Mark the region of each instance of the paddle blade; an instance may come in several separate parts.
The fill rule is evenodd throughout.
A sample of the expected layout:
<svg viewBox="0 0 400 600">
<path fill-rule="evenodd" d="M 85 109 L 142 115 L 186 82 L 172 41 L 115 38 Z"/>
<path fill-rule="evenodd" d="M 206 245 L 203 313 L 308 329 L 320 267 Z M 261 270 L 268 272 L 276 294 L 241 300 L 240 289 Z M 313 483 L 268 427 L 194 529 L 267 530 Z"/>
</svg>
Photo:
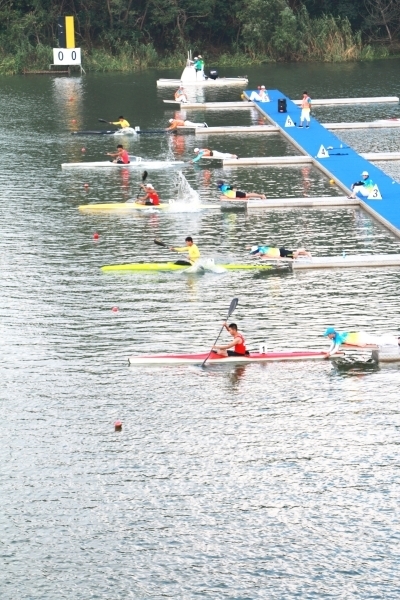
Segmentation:
<svg viewBox="0 0 400 600">
<path fill-rule="evenodd" d="M 147 179 L 148 173 L 149 172 L 145 171 L 142 174 L 142 182 L 143 182 Z"/>
<path fill-rule="evenodd" d="M 104 123 L 109 123 L 107 120 L 101 119 L 99 117 L 98 121 Z"/>
<path fill-rule="evenodd" d="M 154 243 L 159 246 L 166 247 L 167 247 L 167 244 L 166 244 L 160 240 L 156 239 L 154 239 Z"/>
<path fill-rule="evenodd" d="M 239 300 L 238 298 L 234 298 L 231 302 L 229 309 L 228 315 L 227 318 L 228 319 L 235 310 L 239 302 Z"/>
</svg>

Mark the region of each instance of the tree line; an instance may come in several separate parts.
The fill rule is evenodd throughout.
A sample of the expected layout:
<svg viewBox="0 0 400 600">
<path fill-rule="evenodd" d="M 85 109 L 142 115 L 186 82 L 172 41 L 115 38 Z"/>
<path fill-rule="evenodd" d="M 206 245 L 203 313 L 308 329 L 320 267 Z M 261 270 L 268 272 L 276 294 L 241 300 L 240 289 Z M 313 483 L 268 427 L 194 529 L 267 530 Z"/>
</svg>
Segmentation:
<svg viewBox="0 0 400 600">
<path fill-rule="evenodd" d="M 397 51 L 400 37 L 400 0 L 200 0 L 95 0 L 11 0 L 0 0 L 0 70 L 4 71 L 8 61 L 27 60 L 31 55 L 33 61 L 48 58 L 48 49 L 57 46 L 57 18 L 61 15 L 74 15 L 77 46 L 84 48 L 94 62 L 106 62 L 116 57 L 139 66 L 168 63 L 168 59 L 175 58 L 190 47 L 210 57 L 222 56 L 252 61 L 275 60 L 354 60 Z"/>
</svg>

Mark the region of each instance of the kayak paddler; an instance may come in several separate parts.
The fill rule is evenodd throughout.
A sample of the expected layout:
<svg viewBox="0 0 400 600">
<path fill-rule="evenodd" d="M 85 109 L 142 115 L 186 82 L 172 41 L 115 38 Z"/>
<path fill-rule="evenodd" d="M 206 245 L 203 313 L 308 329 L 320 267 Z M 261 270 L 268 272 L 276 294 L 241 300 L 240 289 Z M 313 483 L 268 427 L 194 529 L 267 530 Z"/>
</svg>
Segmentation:
<svg viewBox="0 0 400 600">
<path fill-rule="evenodd" d="M 224 196 L 231 199 L 238 199 L 257 198 L 266 199 L 265 195 L 258 193 L 249 193 L 241 191 L 236 188 L 229 185 L 222 180 L 217 180 L 217 186 Z"/>
<path fill-rule="evenodd" d="M 224 326 L 233 339 L 230 343 L 223 345 L 217 345 L 213 346 L 213 351 L 222 356 L 242 356 L 250 354 L 246 351 L 245 340 L 242 334 L 239 332 L 236 324 L 232 322 L 229 326 L 225 321 Z M 233 348 L 233 350 L 229 349 Z"/>
<path fill-rule="evenodd" d="M 312 254 L 304 248 L 299 248 L 296 250 L 289 250 L 283 247 L 277 248 L 266 246 L 260 246 L 252 246 L 250 250 L 250 255 L 257 255 L 261 259 L 276 259 L 285 258 L 296 259 L 302 257 L 312 258 Z"/>
<path fill-rule="evenodd" d="M 238 157 L 237 155 L 228 153 L 223 153 L 218 151 L 214 151 L 206 148 L 194 148 L 194 152 L 197 156 L 189 162 L 196 163 L 204 157 L 210 157 L 222 159 L 237 159 Z"/>
<path fill-rule="evenodd" d="M 141 204 L 152 206 L 156 206 L 160 204 L 160 200 L 158 194 L 154 188 L 153 184 L 148 183 L 146 184 L 140 184 L 146 195 L 137 199 L 135 202 Z"/>
<path fill-rule="evenodd" d="M 363 331 L 353 332 L 339 332 L 333 327 L 328 327 L 323 335 L 331 340 L 331 345 L 326 355 L 331 356 L 338 352 L 341 345 L 345 344 L 346 345 L 358 347 L 375 346 L 387 346 L 400 347 L 400 338 L 393 335 L 385 334 L 387 335 L 378 336 L 369 334 Z"/>
<path fill-rule="evenodd" d="M 173 118 L 169 119 L 169 127 L 165 130 L 168 131 L 173 130 L 179 127 L 187 126 L 199 128 L 206 128 L 208 127 L 207 123 L 203 122 L 204 123 L 195 123 L 188 120 L 176 119 L 171 119 Z"/>
<path fill-rule="evenodd" d="M 119 164 L 128 164 L 130 163 L 129 156 L 128 152 L 125 150 L 121 144 L 120 143 L 117 147 L 117 152 L 115 153 L 107 153 L 108 156 L 114 157 L 116 158 L 112 162 Z"/>
<path fill-rule="evenodd" d="M 188 260 L 179 260 L 174 263 L 180 265 L 190 266 L 194 264 L 200 257 L 200 252 L 196 244 L 195 245 L 191 236 L 185 238 L 186 247 L 171 247 L 170 250 L 178 252 L 187 253 L 188 255 Z"/>
<path fill-rule="evenodd" d="M 119 116 L 118 119 L 118 121 L 114 122 L 109 122 L 109 124 L 118 125 L 122 128 L 126 128 L 130 127 L 130 125 L 128 121 L 124 119 L 124 117 L 123 116 Z"/>
</svg>

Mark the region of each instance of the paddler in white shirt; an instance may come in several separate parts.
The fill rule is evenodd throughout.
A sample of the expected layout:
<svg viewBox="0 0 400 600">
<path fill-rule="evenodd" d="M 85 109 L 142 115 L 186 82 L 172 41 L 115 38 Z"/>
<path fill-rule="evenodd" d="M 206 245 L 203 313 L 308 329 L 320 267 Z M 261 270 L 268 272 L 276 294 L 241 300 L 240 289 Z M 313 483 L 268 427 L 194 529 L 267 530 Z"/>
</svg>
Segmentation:
<svg viewBox="0 0 400 600">
<path fill-rule="evenodd" d="M 250 250 L 250 255 L 257 255 L 261 259 L 278 259 L 283 258 L 296 259 L 300 257 L 312 258 L 312 254 L 304 248 L 299 248 L 296 250 L 289 250 L 283 247 L 279 248 L 270 247 L 266 246 L 253 246 Z"/>
<path fill-rule="evenodd" d="M 122 116 L 120 116 L 119 118 L 118 116 L 118 121 L 114 122 L 109 122 L 109 124 L 111 124 L 119 126 L 123 129 L 125 128 L 129 128 L 130 126 L 129 122 Z"/>
<path fill-rule="evenodd" d="M 171 247 L 170 250 L 178 252 L 187 253 L 188 255 L 188 260 L 179 260 L 174 263 L 180 265 L 191 266 L 199 259 L 201 255 L 199 249 L 195 243 L 194 245 L 193 238 L 189 236 L 185 238 L 186 247 Z"/>
</svg>

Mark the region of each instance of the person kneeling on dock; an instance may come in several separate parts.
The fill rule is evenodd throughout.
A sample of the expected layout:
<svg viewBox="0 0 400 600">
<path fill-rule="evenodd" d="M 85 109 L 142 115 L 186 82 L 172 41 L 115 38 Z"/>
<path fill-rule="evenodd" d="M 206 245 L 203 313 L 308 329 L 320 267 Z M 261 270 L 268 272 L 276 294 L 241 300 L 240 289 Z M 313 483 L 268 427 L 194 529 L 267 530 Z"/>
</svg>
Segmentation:
<svg viewBox="0 0 400 600">
<path fill-rule="evenodd" d="M 183 86 L 181 85 L 175 93 L 174 96 L 175 101 L 182 103 L 187 103 L 188 101 L 187 97 L 184 90 Z"/>
<path fill-rule="evenodd" d="M 374 184 L 367 171 L 363 171 L 362 174 L 363 180 L 356 182 L 351 185 L 352 193 L 347 199 L 356 199 L 356 194 L 361 193 L 365 197 L 369 196 L 374 187 Z"/>
<path fill-rule="evenodd" d="M 299 248 L 296 250 L 287 250 L 285 247 L 277 248 L 265 246 L 252 246 L 250 252 L 251 255 L 257 255 L 261 259 L 278 259 L 283 258 L 296 259 L 302 257 L 312 258 L 312 254 L 304 248 Z"/>
<path fill-rule="evenodd" d="M 355 332 L 338 332 L 332 327 L 328 327 L 323 335 L 331 340 L 331 345 L 326 355 L 331 356 L 338 352 L 341 345 L 343 345 L 366 348 L 367 347 L 377 347 L 388 346 L 396 348 L 400 347 L 400 338 L 392 335 L 386 335 L 378 336 L 369 334 L 363 331 Z"/>
<path fill-rule="evenodd" d="M 127 151 L 125 150 L 121 144 L 120 143 L 117 147 L 117 152 L 115 153 L 107 153 L 107 155 L 112 157 L 116 157 L 112 162 L 119 164 L 129 164 L 130 162 L 129 155 Z"/>
<path fill-rule="evenodd" d="M 217 185 L 218 189 L 222 192 L 223 196 L 221 199 L 224 199 L 224 197 L 234 200 L 235 199 L 242 199 L 255 198 L 266 199 L 265 195 L 258 193 L 249 193 L 240 191 L 226 183 L 222 180 L 218 180 Z"/>
<path fill-rule="evenodd" d="M 178 128 L 176 127 L 182 127 L 184 126 L 198 128 L 208 128 L 208 127 L 207 123 L 203 122 L 204 123 L 195 123 L 188 120 L 176 119 L 169 119 L 170 126 L 165 130 L 168 131 L 176 129 Z"/>
<path fill-rule="evenodd" d="M 234 322 L 229 325 L 229 327 L 225 321 L 224 326 L 230 335 L 234 338 L 232 342 L 224 345 L 217 345 L 213 346 L 213 351 L 222 356 L 244 356 L 250 354 L 246 349 L 245 340 L 242 334 L 238 332 L 237 326 Z M 231 347 L 234 350 L 230 350 Z"/>
<path fill-rule="evenodd" d="M 140 184 L 146 195 L 143 197 L 138 198 L 135 202 L 139 204 L 149 205 L 152 206 L 156 206 L 160 204 L 160 200 L 158 194 L 155 190 L 152 184 L 148 183 L 146 185 Z"/>
<path fill-rule="evenodd" d="M 179 260 L 174 263 L 178 265 L 190 266 L 194 264 L 200 257 L 201 255 L 197 245 L 194 244 L 192 237 L 189 236 L 185 238 L 186 247 L 171 247 L 170 250 L 173 251 L 187 253 L 188 255 L 188 260 Z"/>
<path fill-rule="evenodd" d="M 189 162 L 194 163 L 200 161 L 204 157 L 211 157 L 221 159 L 237 159 L 238 157 L 237 155 L 228 153 L 223 153 L 218 151 L 214 151 L 209 149 L 204 149 L 194 148 L 194 152 L 197 156 Z"/>
</svg>

